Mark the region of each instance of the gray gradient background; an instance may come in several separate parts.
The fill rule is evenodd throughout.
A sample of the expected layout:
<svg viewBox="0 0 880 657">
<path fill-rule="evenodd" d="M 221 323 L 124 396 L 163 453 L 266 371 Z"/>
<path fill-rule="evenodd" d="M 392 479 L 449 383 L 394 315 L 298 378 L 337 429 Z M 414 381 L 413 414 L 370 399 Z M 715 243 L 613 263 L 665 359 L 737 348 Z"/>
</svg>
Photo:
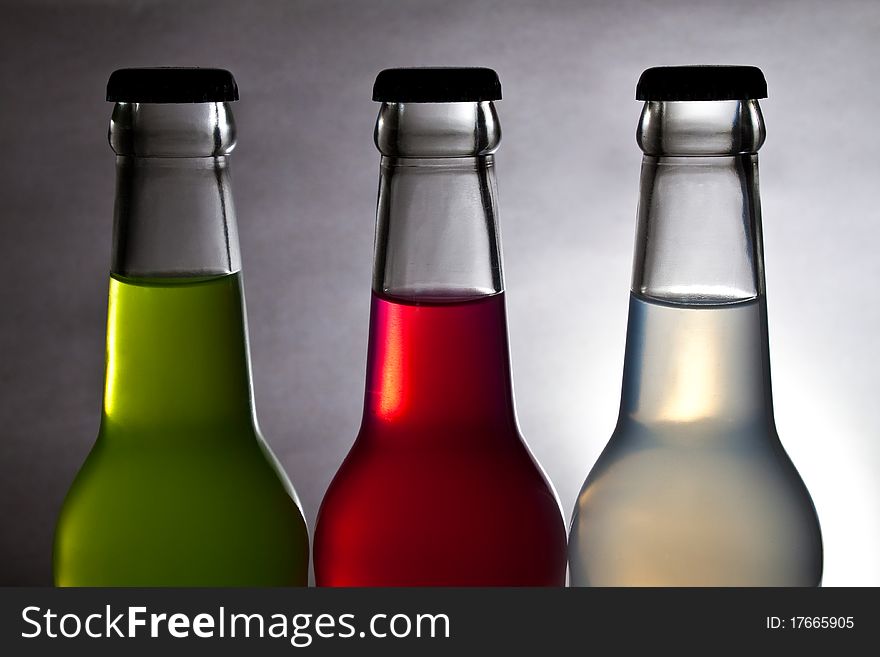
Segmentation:
<svg viewBox="0 0 880 657">
<path fill-rule="evenodd" d="M 437 0 L 421 2 L 2 2 L 0 27 L 0 359 L 0 584 L 50 583 L 50 546 L 56 512 L 97 431 L 100 406 L 115 167 L 105 137 L 111 106 L 102 100 L 107 76 L 117 66 L 218 65 L 235 71 L 243 99 L 235 108 L 240 137 L 232 169 L 246 281 L 256 396 L 262 427 L 300 494 L 311 526 L 326 486 L 353 440 L 359 423 L 363 390 L 378 157 L 371 140 L 376 107 L 369 99 L 374 75 L 382 67 L 406 65 L 486 65 L 499 70 L 506 98 L 498 105 L 504 132 L 498 167 L 513 366 L 520 420 L 530 445 L 554 482 L 568 517 L 579 487 L 614 427 L 619 396 L 640 156 L 633 137 L 641 106 L 632 97 L 640 70 L 655 64 L 738 63 L 761 65 L 769 81 L 770 99 L 763 103 L 769 136 L 761 155 L 770 330 L 777 417 L 782 440 L 813 494 L 826 538 L 826 585 L 880 585 L 880 416 L 877 411 L 878 311 L 877 108 L 880 104 L 880 3 L 846 1 L 506 2 Z"/>
</svg>

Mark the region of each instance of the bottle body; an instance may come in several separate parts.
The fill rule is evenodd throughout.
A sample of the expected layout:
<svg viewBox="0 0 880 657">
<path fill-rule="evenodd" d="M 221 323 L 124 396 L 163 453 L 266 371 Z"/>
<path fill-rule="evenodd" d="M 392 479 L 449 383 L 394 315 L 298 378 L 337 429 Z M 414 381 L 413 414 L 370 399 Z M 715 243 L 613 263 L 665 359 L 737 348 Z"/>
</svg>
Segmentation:
<svg viewBox="0 0 880 657">
<path fill-rule="evenodd" d="M 558 502 L 523 443 L 511 408 L 503 293 L 459 302 L 423 305 L 384 299 L 373 293 L 367 392 L 369 408 L 356 441 L 322 502 L 315 549 L 316 583 L 326 586 L 434 586 L 561 585 L 564 581 L 564 540 Z"/>
<path fill-rule="evenodd" d="M 632 294 L 630 303 L 623 411 L 611 439 L 587 479 L 577 501 L 570 536 L 570 577 L 573 586 L 816 586 L 820 582 L 822 566 L 821 539 L 815 511 L 801 479 L 781 445 L 773 424 L 764 411 L 764 391 L 769 390 L 769 367 L 765 361 L 757 368 L 744 354 L 767 354 L 764 298 L 713 307 L 664 304 Z M 640 399 L 637 381 L 651 376 L 667 382 L 665 393 L 653 399 Z"/>
<path fill-rule="evenodd" d="M 638 135 L 645 152 L 620 413 L 613 435 L 584 484 L 575 507 L 569 539 L 570 578 L 573 586 L 817 586 L 821 581 L 823 544 L 812 499 L 777 436 L 773 414 L 757 178 L 757 151 L 765 135 L 756 101 L 647 102 Z"/>
<path fill-rule="evenodd" d="M 104 402 L 98 438 L 68 493 L 59 516 L 54 545 L 54 578 L 58 586 L 274 586 L 307 584 L 308 533 L 295 493 L 258 429 L 254 411 L 243 294 L 226 158 L 235 140 L 227 104 L 157 105 L 118 103 L 111 128 L 111 142 L 118 153 L 116 219 L 109 294 Z M 198 152 L 199 126 L 207 136 L 208 151 Z M 194 129 L 198 133 L 191 139 L 180 139 Z"/>
<path fill-rule="evenodd" d="M 520 435 L 514 409 L 494 201 L 494 168 L 491 154 L 498 136 L 461 146 L 455 138 L 484 134 L 494 112 L 489 103 L 460 103 L 447 106 L 386 104 L 381 111 L 376 143 L 384 148 L 387 127 L 405 120 L 435 129 L 439 113 L 464 130 L 446 130 L 452 144 L 428 140 L 438 148 L 423 158 L 383 154 L 364 413 L 360 432 L 322 501 L 315 536 L 315 575 L 318 586 L 561 586 L 565 577 L 565 532 L 556 496 Z M 405 129 L 393 148 L 417 142 Z"/>
<path fill-rule="evenodd" d="M 58 586 L 246 586 L 305 585 L 308 565 L 308 540 L 305 524 L 289 483 L 257 430 L 250 408 L 249 367 L 239 273 L 194 281 L 111 278 L 109 311 L 108 398 L 97 441 L 69 492 L 58 522 L 55 553 L 55 581 Z"/>
</svg>

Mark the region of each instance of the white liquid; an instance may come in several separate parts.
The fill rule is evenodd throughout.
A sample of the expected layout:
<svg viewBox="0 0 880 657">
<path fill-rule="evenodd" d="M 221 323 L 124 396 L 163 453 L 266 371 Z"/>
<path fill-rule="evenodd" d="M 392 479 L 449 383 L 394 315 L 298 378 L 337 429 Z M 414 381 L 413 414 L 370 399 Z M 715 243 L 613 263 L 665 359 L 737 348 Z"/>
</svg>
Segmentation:
<svg viewBox="0 0 880 657">
<path fill-rule="evenodd" d="M 822 551 L 819 526 L 809 494 L 778 440 L 773 422 L 763 299 L 723 305 L 681 306 L 649 302 L 633 295 L 631 300 L 621 413 L 617 428 L 587 480 L 576 504 L 569 546 L 571 585 L 628 586 L 816 586 L 821 581 Z"/>
</svg>

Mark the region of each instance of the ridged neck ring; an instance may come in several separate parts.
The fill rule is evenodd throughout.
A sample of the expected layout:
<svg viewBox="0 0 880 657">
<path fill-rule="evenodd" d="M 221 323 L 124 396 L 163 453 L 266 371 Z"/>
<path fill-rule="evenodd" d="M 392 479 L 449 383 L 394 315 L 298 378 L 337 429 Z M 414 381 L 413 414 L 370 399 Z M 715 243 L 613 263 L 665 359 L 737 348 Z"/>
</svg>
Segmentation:
<svg viewBox="0 0 880 657">
<path fill-rule="evenodd" d="M 109 136 L 110 145 L 117 155 L 144 157 L 215 157 L 228 155 L 234 149 L 236 142 L 236 129 L 230 103 L 222 102 L 188 103 L 140 103 L 118 102 L 114 107 L 110 123 Z"/>
<path fill-rule="evenodd" d="M 646 155 L 657 156 L 727 156 L 746 153 L 756 153 L 765 140 L 765 128 L 758 100 L 727 100 L 722 101 L 649 101 L 645 103 L 637 130 L 637 142 Z"/>
<path fill-rule="evenodd" d="M 396 157 L 433 158 L 473 157 L 491 154 L 498 148 L 501 137 L 500 124 L 492 101 L 478 102 L 417 103 L 387 102 L 381 104 L 374 134 L 375 145 L 383 155 Z"/>
</svg>

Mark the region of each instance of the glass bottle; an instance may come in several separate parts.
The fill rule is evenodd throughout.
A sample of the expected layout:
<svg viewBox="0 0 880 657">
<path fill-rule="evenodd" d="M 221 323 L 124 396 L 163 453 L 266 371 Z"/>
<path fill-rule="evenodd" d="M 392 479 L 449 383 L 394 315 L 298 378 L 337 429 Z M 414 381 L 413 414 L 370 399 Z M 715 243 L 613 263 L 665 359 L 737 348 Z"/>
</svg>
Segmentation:
<svg viewBox="0 0 880 657">
<path fill-rule="evenodd" d="M 494 156 L 501 134 L 493 100 L 501 98 L 497 74 L 489 69 L 389 69 L 378 74 L 373 99 L 382 102 L 374 135 L 381 160 L 365 402 L 360 433 L 322 500 L 315 535 L 315 575 L 318 586 L 427 586 L 564 585 L 566 532 L 556 496 L 523 441 L 515 415 L 510 370 L 497 217 Z"/>
<path fill-rule="evenodd" d="M 644 153 L 620 414 L 616 429 L 584 485 L 576 505 L 569 537 L 571 585 L 628 586 L 816 586 L 822 578 L 822 546 L 819 526 L 812 500 L 777 436 L 772 407 L 757 162 L 765 131 L 758 100 L 767 96 L 762 71 L 753 67 L 663 67 L 646 70 L 639 81 L 637 99 L 646 100 L 636 136 Z"/>
<path fill-rule="evenodd" d="M 254 410 L 237 232 L 227 162 L 236 141 L 230 102 L 239 98 L 232 74 L 221 69 L 119 69 L 109 79 L 107 100 L 115 102 L 108 136 L 116 156 L 117 184 L 109 299 L 104 401 L 98 438 L 66 497 L 56 528 L 53 575 L 58 586 L 262 586 L 307 584 L 309 535 L 294 491 L 259 431 Z"/>
</svg>

